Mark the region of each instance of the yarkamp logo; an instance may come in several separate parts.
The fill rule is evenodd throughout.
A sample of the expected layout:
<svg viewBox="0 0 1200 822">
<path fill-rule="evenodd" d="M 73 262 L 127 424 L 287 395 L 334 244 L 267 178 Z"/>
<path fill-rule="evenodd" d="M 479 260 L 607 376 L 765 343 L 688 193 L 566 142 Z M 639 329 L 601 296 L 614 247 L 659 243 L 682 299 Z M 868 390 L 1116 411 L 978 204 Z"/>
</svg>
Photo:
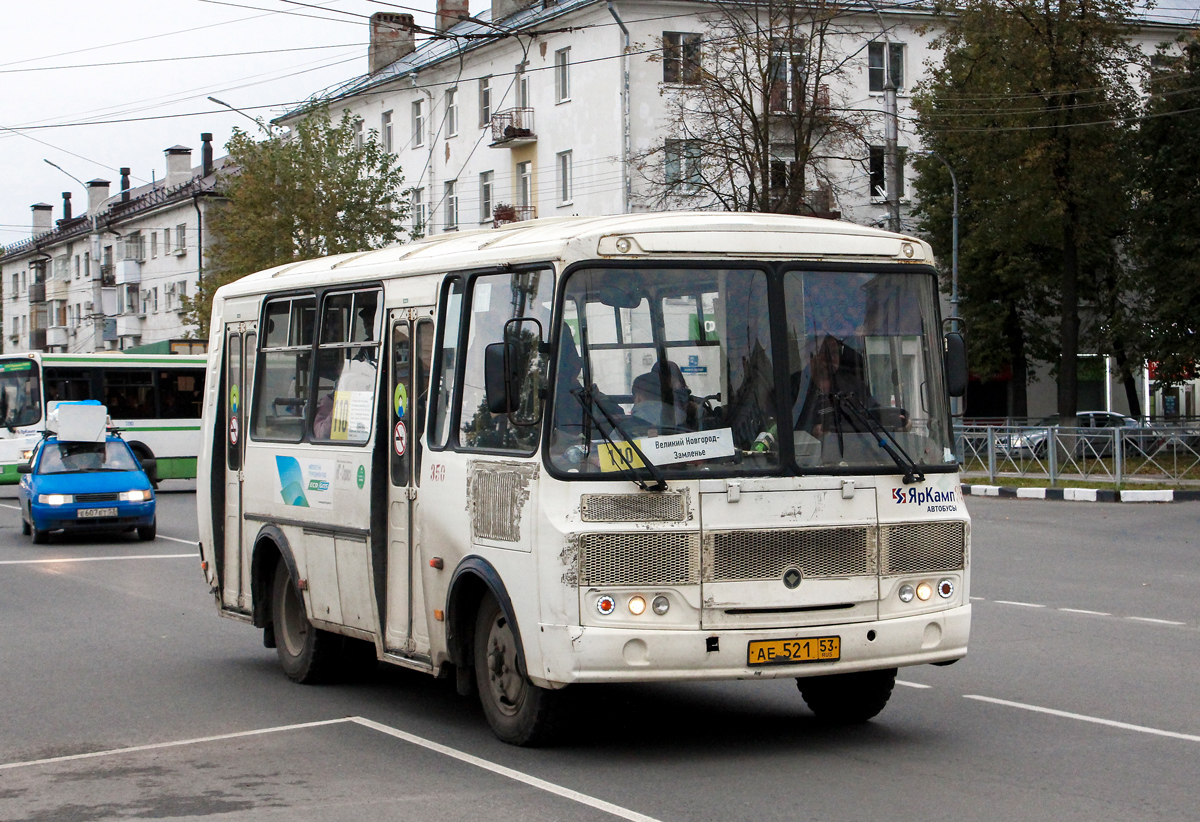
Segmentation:
<svg viewBox="0 0 1200 822">
<path fill-rule="evenodd" d="M 309 482 L 307 490 L 312 491 L 323 492 L 329 490 L 329 482 L 324 480 L 312 479 Z"/>
<path fill-rule="evenodd" d="M 892 491 L 893 501 L 897 504 L 920 504 L 943 503 L 956 503 L 956 495 L 954 491 L 940 491 L 933 489 L 897 488 Z"/>
</svg>

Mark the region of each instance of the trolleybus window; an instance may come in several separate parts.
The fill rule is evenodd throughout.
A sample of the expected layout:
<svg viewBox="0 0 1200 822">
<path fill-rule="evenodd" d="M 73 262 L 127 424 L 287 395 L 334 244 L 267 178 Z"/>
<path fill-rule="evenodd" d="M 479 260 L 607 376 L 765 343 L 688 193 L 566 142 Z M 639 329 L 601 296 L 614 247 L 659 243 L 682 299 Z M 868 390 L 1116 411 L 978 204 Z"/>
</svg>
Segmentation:
<svg viewBox="0 0 1200 822">
<path fill-rule="evenodd" d="M 31 360 L 5 362 L 0 367 L 0 425 L 11 427 L 34 424 L 40 420 L 42 415 L 39 382 L 39 370 L 37 364 Z"/>
<path fill-rule="evenodd" d="M 316 367 L 315 404 L 311 433 L 314 440 L 340 442 L 365 443 L 371 436 L 380 347 L 380 313 L 378 306 L 380 290 L 371 290 L 326 295 L 323 303 L 321 333 Z"/>
<path fill-rule="evenodd" d="M 275 300 L 267 304 L 264 319 L 263 347 L 253 410 L 253 438 L 295 442 L 301 439 L 308 402 L 308 387 L 312 357 L 313 330 L 315 318 L 315 299 L 309 296 Z"/>
<path fill-rule="evenodd" d="M 537 446 L 538 430 L 537 426 L 517 426 L 510 423 L 507 414 L 492 414 L 487 407 L 484 382 L 484 354 L 486 345 L 504 340 L 508 320 L 530 318 L 538 321 L 507 326 L 507 335 L 517 341 L 516 351 L 528 354 L 533 359 L 521 368 L 522 373 L 545 373 L 538 352 L 538 328 L 548 329 L 553 297 L 553 272 L 548 269 L 479 276 L 473 280 L 465 374 L 463 382 L 460 443 L 465 448 L 514 450 L 532 452 Z M 538 402 L 541 380 L 524 380 L 525 396 L 516 399 L 515 405 L 536 417 L 533 405 Z"/>
</svg>

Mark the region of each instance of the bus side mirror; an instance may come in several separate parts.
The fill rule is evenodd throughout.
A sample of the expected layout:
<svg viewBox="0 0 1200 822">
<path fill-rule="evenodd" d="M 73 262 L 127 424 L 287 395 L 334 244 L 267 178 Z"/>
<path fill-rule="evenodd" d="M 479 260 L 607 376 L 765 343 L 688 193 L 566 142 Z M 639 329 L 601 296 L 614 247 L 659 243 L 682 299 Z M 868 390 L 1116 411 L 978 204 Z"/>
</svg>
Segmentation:
<svg viewBox="0 0 1200 822">
<path fill-rule="evenodd" d="M 484 361 L 485 393 L 488 411 L 493 414 L 507 414 L 511 410 L 510 399 L 513 395 L 513 387 L 516 381 L 516 376 L 511 370 L 517 359 L 511 348 L 515 347 L 508 341 L 486 345 Z"/>
<path fill-rule="evenodd" d="M 961 333 L 953 331 L 945 334 L 944 339 L 944 355 L 945 367 L 949 396 L 954 397 L 961 397 L 965 395 L 969 376 L 965 340 Z"/>
<path fill-rule="evenodd" d="M 503 342 L 490 344 L 485 349 L 484 364 L 485 400 L 490 413 L 507 415 L 511 424 L 518 426 L 536 426 L 541 420 L 545 361 L 541 322 L 532 318 L 507 320 L 503 330 Z"/>
</svg>

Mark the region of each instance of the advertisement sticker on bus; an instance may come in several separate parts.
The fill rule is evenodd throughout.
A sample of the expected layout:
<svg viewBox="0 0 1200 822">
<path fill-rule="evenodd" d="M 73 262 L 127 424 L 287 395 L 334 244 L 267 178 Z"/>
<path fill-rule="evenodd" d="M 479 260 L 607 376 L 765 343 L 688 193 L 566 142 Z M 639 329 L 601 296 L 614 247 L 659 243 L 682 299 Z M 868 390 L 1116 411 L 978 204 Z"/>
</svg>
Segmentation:
<svg viewBox="0 0 1200 822">
<path fill-rule="evenodd" d="M 285 505 L 297 507 L 332 508 L 333 504 L 332 483 L 334 461 L 304 458 L 302 461 L 294 457 L 277 455 L 275 459 L 277 468 L 276 490 Z"/>
</svg>

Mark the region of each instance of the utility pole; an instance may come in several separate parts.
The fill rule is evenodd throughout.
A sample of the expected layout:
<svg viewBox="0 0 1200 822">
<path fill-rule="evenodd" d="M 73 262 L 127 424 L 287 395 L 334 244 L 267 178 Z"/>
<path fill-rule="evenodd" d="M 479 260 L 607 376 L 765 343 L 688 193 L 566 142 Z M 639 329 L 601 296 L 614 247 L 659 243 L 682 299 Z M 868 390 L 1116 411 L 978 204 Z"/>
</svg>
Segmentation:
<svg viewBox="0 0 1200 822">
<path fill-rule="evenodd" d="M 890 46 L 885 39 L 885 87 L 885 173 L 886 195 L 889 229 L 894 232 L 901 232 L 900 209 L 900 166 L 898 154 L 898 126 L 897 91 L 891 71 Z"/>
</svg>

